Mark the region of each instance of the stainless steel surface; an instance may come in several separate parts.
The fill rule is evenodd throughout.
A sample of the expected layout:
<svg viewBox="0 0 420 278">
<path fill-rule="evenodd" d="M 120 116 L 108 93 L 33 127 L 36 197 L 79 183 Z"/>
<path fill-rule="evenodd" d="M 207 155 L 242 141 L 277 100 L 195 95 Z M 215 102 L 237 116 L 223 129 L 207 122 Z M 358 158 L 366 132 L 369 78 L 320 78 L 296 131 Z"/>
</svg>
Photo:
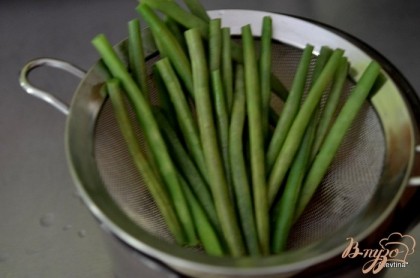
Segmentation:
<svg viewBox="0 0 420 278">
<path fill-rule="evenodd" d="M 0 75 L 3 98 L 0 104 L 1 118 L 0 123 L 1 131 L 0 164 L 2 171 L 0 178 L 0 208 L 2 215 L 0 250 L 0 276 L 9 277 L 113 277 L 109 258 L 104 249 L 97 225 L 85 208 L 75 196 L 74 187 L 68 175 L 63 148 L 65 119 L 44 105 L 22 94 L 17 82 L 17 73 L 25 62 L 35 57 L 50 56 L 65 59 L 84 68 L 89 66 L 98 58 L 88 41 L 99 32 L 106 32 L 115 42 L 125 37 L 126 22 L 135 15 L 133 1 L 76 1 L 59 3 L 51 1 L 1 1 L 0 6 L 0 41 L 2 45 Z M 344 4 L 334 1 L 204 1 L 208 9 L 232 8 L 255 9 L 283 12 L 311 18 L 338 27 L 367 42 L 393 62 L 419 92 L 420 82 L 416 77 L 420 71 L 420 58 L 417 51 L 420 45 L 418 33 L 414 27 L 420 23 L 418 15 L 420 8 L 416 1 L 384 1 L 372 3 L 365 1 L 348 1 Z M 70 97 L 78 81 L 48 72 L 42 79 L 42 88 L 47 87 L 54 91 L 64 91 Z M 420 267 L 413 263 L 408 268 L 392 270 L 394 275 L 413 277 Z"/>
</svg>

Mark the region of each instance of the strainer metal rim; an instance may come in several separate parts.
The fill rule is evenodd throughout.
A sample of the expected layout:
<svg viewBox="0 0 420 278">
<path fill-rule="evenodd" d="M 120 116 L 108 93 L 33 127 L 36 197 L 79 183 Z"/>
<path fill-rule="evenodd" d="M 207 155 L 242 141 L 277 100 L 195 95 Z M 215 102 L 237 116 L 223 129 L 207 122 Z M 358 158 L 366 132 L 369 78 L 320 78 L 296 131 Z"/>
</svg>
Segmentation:
<svg viewBox="0 0 420 278">
<path fill-rule="evenodd" d="M 101 77 L 97 75 L 98 64 L 90 69 L 85 79 L 80 84 L 73 99 L 66 127 L 66 151 L 71 174 L 84 202 L 96 218 L 111 230 L 115 236 L 134 248 L 177 268 L 184 269 L 190 269 L 215 274 L 254 275 L 287 273 L 301 270 L 329 259 L 342 252 L 346 244 L 344 231 L 351 231 L 351 227 L 347 225 L 335 233 L 343 236 L 341 244 L 329 241 L 329 244 L 336 246 L 321 254 L 315 252 L 321 242 L 317 242 L 297 251 L 292 251 L 293 255 L 302 254 L 305 259 L 287 264 L 278 264 L 290 258 L 290 254 L 253 259 L 246 258 L 232 259 L 211 257 L 194 253 L 194 259 L 188 256 L 189 252 L 183 248 L 167 244 L 159 240 L 138 228 L 128 217 L 121 213 L 106 191 L 98 189 L 102 182 L 96 169 L 91 168 L 96 164 L 92 147 L 81 148 L 81 143 L 91 142 L 96 118 L 100 110 L 104 99 L 99 92 L 98 85 L 101 81 Z M 280 41 L 301 48 L 308 42 L 315 45 L 315 51 L 319 50 L 320 46 L 326 44 L 332 47 L 340 47 L 346 49 L 346 54 L 353 63 L 359 75 L 371 58 L 378 59 L 389 68 L 394 69 L 384 58 L 367 48 L 360 49 L 360 41 L 350 39 L 334 33 L 323 26 L 305 20 L 290 16 L 259 11 L 239 10 L 222 10 L 209 12 L 211 17 L 221 17 L 223 24 L 231 27 L 232 34 L 239 33 L 240 26 L 250 23 L 257 37 L 262 17 L 266 15 L 272 16 L 274 25 L 287 23 L 285 27 L 295 31 L 296 25 L 311 33 L 319 32 L 319 42 L 305 36 L 299 36 L 299 31 L 294 34 L 279 33 Z M 411 155 L 403 167 L 403 172 L 391 182 L 398 183 L 398 189 L 384 211 L 364 231 L 352 236 L 358 240 L 364 239 L 384 221 L 392 211 L 405 188 L 413 162 L 413 155 Z M 409 145 L 407 152 L 414 154 L 415 135 L 412 117 L 406 104 L 401 96 L 400 105 L 404 108 L 405 118 L 410 119 L 407 128 Z M 395 84 L 391 84 L 391 90 L 399 90 Z M 84 92 L 85 88 L 95 88 L 88 93 Z M 393 78 L 390 72 L 385 68 L 388 77 Z M 74 131 L 86 130 L 83 134 Z M 352 76 L 357 80 L 360 75 Z M 294 24 L 293 28 L 287 25 Z M 81 115 L 81 110 L 86 115 Z"/>
</svg>

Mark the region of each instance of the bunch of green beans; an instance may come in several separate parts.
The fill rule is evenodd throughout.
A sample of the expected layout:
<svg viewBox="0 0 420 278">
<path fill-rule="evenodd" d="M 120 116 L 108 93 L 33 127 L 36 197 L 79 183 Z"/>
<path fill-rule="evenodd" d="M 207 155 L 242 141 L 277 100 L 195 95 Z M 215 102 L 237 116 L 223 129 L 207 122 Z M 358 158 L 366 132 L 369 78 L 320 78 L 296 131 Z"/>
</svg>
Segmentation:
<svg viewBox="0 0 420 278">
<path fill-rule="evenodd" d="M 287 251 L 287 241 L 295 221 L 303 212 L 320 185 L 346 133 L 372 89 L 380 72 L 379 64 L 372 61 L 348 97 L 342 94 L 350 65 L 342 49 L 321 48 L 318 56 L 314 54 L 315 47 L 308 43 L 303 50 L 289 91 L 281 82 L 281 78 L 273 74 L 272 44 L 273 22 L 269 15 L 263 18 L 261 24 L 261 48 L 256 47 L 256 41 L 250 24 L 241 28 L 242 41 L 231 40 L 229 27 L 224 27 L 220 18 L 209 18 L 199 0 L 185 0 L 186 9 L 172 0 L 143 0 L 137 7 L 138 14 L 148 25 L 153 35 L 160 57 L 151 65 L 147 66 L 139 19 L 128 21 L 127 63 L 117 54 L 103 33 L 91 40 L 109 71 L 104 87 L 113 105 L 116 119 L 134 163 L 156 203 L 177 245 L 201 247 L 211 256 L 266 256 Z M 271 105 L 274 92 L 284 98 L 283 110 L 273 112 Z M 141 145 L 135 134 L 134 125 L 140 125 L 146 142 Z M 127 105 L 131 105 L 137 118 L 131 120 L 127 111 Z M 311 62 L 315 62 L 315 68 L 311 70 Z M 319 105 L 323 97 L 325 105 Z"/>
</svg>

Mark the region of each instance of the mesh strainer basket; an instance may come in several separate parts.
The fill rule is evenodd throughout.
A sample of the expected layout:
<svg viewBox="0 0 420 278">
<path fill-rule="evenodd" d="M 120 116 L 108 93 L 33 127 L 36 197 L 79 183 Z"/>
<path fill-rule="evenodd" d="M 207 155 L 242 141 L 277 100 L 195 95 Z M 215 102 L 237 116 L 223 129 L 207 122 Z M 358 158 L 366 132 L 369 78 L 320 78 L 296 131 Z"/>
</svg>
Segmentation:
<svg viewBox="0 0 420 278">
<path fill-rule="evenodd" d="M 323 45 L 343 49 L 353 68 L 346 85 L 346 91 L 350 90 L 371 59 L 379 61 L 388 80 L 382 88 L 364 106 L 348 133 L 322 184 L 302 217 L 294 226 L 288 245 L 288 251 L 283 254 L 257 258 L 221 258 L 208 256 L 199 250 L 184 248 L 175 245 L 153 201 L 135 168 L 119 131 L 110 103 L 100 90 L 105 78 L 99 62 L 88 71 L 77 89 L 69 110 L 54 97 L 31 86 L 25 78 L 32 68 L 45 64 L 58 67 L 74 68 L 61 62 L 48 59 L 35 60 L 27 64 L 22 72 L 21 84 L 30 93 L 34 93 L 68 113 L 66 136 L 66 149 L 72 176 L 86 204 L 98 220 L 121 242 L 140 254 L 144 254 L 185 275 L 205 277 L 270 277 L 289 276 L 341 254 L 346 246 L 346 238 L 350 236 L 358 240 L 366 239 L 387 218 L 397 203 L 409 180 L 415 153 L 417 126 L 412 114 L 412 105 L 417 105 L 416 97 L 409 100 L 416 102 L 408 105 L 407 98 L 414 95 L 410 87 L 393 67 L 382 57 L 360 42 L 332 28 L 286 15 L 244 10 L 222 10 L 210 12 L 211 17 L 221 17 L 223 25 L 230 27 L 233 35 L 239 35 L 241 26 L 251 24 L 254 35 L 259 36 L 263 16 L 270 15 L 273 20 L 273 66 L 275 74 L 289 88 L 303 48 L 308 43 L 315 46 L 314 57 Z M 148 68 L 157 59 L 152 44 L 145 47 L 149 53 Z M 121 56 L 125 57 L 125 41 L 116 46 Z M 281 104 L 280 100 L 274 100 L 274 105 Z M 74 73 L 82 75 L 80 71 L 73 69 Z M 144 33 L 146 42 L 148 34 L 146 29 Z M 137 129 L 138 137 L 142 136 L 141 131 Z"/>
</svg>

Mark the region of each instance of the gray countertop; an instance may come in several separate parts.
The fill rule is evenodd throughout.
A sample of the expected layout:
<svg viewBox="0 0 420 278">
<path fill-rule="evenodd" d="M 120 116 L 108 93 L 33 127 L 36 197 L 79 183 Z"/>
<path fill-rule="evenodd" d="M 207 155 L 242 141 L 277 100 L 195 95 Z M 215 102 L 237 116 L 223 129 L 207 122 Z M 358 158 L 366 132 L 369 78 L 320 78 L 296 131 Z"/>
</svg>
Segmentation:
<svg viewBox="0 0 420 278">
<path fill-rule="evenodd" d="M 46 104 L 23 93 L 18 83 L 18 72 L 28 60 L 39 57 L 51 57 L 66 60 L 87 70 L 99 57 L 89 42 L 97 33 L 105 33 L 114 44 L 126 36 L 126 22 L 137 16 L 135 11 L 136 1 L 86 0 L 59 1 L 54 0 L 0 0 L 0 218 L 0 277 L 16 278 L 31 277 L 114 277 L 111 260 L 103 244 L 98 225 L 79 198 L 68 172 L 64 150 L 64 137 L 65 117 Z M 354 0 L 343 1 L 331 0 L 309 0 L 305 1 L 287 0 L 214 0 L 210 1 L 202 0 L 207 9 L 224 9 L 229 8 L 252 9 L 284 13 L 304 17 L 334 26 L 351 34 L 366 42 L 385 56 L 401 71 L 418 93 L 420 91 L 420 1 L 414 0 L 397 1 L 389 0 L 376 1 Z M 36 83 L 69 101 L 78 83 L 77 79 L 64 73 L 42 69 L 32 75 Z M 388 276 L 413 277 L 415 272 L 420 272 L 420 266 L 413 261 L 409 268 L 392 270 Z M 146 272 L 140 277 L 155 277 Z M 419 227 L 412 231 L 420 236 Z"/>
</svg>

